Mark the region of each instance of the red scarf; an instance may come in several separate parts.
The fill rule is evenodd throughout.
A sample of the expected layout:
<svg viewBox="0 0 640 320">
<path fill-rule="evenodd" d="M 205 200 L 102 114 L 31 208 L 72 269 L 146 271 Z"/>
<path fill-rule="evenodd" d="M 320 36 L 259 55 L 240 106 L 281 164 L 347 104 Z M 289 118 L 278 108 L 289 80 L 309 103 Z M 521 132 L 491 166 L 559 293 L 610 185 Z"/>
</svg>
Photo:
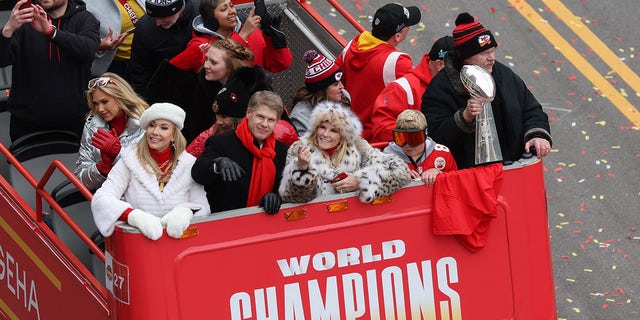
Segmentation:
<svg viewBox="0 0 640 320">
<path fill-rule="evenodd" d="M 115 116 L 109 123 L 111 127 L 111 128 L 116 130 L 117 136 L 120 136 L 124 130 L 126 126 L 127 121 L 127 117 L 124 112 L 121 112 Z"/>
<path fill-rule="evenodd" d="M 272 133 L 264 140 L 262 150 L 255 146 L 254 141 L 254 137 L 250 131 L 248 125 L 248 121 L 246 117 L 242 119 L 235 131 L 236 134 L 245 148 L 250 151 L 253 155 L 252 173 L 247 200 L 247 206 L 256 206 L 266 193 L 272 192 L 276 173 L 275 165 L 273 161 L 275 157 L 275 135 Z"/>
</svg>

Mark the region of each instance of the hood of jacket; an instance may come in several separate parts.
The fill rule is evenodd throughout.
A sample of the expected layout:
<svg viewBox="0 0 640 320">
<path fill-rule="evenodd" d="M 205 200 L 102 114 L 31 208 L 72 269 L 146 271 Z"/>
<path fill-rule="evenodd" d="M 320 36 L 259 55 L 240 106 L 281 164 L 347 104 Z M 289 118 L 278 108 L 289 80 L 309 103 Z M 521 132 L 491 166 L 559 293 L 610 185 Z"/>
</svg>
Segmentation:
<svg viewBox="0 0 640 320">
<path fill-rule="evenodd" d="M 355 144 L 361 135 L 363 127 L 358 117 L 351 110 L 348 106 L 340 102 L 330 101 L 326 100 L 318 103 L 313 110 L 311 114 L 311 120 L 304 137 L 308 139 L 308 141 L 311 136 L 323 122 L 327 121 L 340 130 L 340 132 L 347 142 L 349 144 Z"/>
<path fill-rule="evenodd" d="M 409 158 L 404 152 L 402 148 L 394 142 L 390 142 L 384 150 L 385 153 L 389 153 L 397 155 L 400 158 L 405 162 L 412 162 Z M 425 152 L 417 159 L 416 163 L 422 163 L 431 152 L 435 149 L 436 143 L 428 136 L 426 140 Z"/>
<path fill-rule="evenodd" d="M 350 44 L 348 49 L 349 53 L 348 58 L 345 63 L 350 65 L 354 70 L 361 70 L 367 66 L 372 57 L 376 56 L 380 51 L 387 50 L 386 46 L 391 46 L 390 44 L 373 36 L 369 31 L 365 31 L 354 38 Z"/>
<path fill-rule="evenodd" d="M 194 30 L 195 31 L 206 35 L 213 36 L 214 36 L 220 39 L 224 39 L 224 36 L 223 36 L 216 31 L 218 30 L 211 30 L 205 27 L 203 21 L 203 19 L 201 15 L 197 15 L 193 20 L 192 22 L 192 26 Z M 239 18 L 236 15 L 236 19 L 237 23 L 235 28 L 234 31 L 239 32 L 241 28 L 242 24 Z"/>
</svg>

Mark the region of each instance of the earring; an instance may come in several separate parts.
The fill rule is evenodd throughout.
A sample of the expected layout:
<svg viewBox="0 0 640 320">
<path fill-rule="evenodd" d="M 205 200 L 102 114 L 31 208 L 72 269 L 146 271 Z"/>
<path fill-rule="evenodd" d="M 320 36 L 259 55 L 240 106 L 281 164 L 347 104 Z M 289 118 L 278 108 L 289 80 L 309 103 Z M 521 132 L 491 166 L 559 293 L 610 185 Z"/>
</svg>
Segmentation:
<svg viewBox="0 0 640 320">
<path fill-rule="evenodd" d="M 175 148 L 175 141 L 171 141 L 171 145 L 174 150 Z"/>
</svg>

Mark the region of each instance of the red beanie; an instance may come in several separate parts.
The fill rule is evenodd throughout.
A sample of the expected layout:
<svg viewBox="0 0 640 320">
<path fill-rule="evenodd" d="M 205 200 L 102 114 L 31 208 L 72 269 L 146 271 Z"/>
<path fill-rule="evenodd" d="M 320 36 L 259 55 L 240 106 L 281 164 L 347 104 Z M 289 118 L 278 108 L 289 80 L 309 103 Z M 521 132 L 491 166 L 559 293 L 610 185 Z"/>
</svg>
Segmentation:
<svg viewBox="0 0 640 320">
<path fill-rule="evenodd" d="M 331 60 L 313 50 L 308 50 L 303 57 L 307 64 L 308 65 L 305 73 L 305 83 L 306 87 L 309 92 L 315 92 L 326 88 L 332 84 L 341 80 L 343 74 L 341 69 Z"/>
<path fill-rule="evenodd" d="M 483 27 L 484 26 L 475 20 L 470 14 L 465 12 L 458 15 L 455 22 L 456 26 L 453 33 L 456 56 L 462 61 L 476 54 L 493 47 L 497 47 L 497 43 L 491 32 Z"/>
</svg>

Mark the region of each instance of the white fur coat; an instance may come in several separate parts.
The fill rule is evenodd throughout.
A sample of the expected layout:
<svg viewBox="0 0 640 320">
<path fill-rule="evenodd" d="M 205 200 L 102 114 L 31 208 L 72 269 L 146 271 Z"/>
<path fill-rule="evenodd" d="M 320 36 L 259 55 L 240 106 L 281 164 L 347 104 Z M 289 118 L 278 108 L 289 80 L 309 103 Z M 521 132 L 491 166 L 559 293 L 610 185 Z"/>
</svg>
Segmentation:
<svg viewBox="0 0 640 320">
<path fill-rule="evenodd" d="M 100 232 L 105 236 L 111 235 L 119 218 L 126 209 L 130 208 L 139 209 L 153 215 L 161 217 L 177 206 L 188 207 L 195 211 L 195 215 L 202 215 L 210 213 L 210 209 L 203 186 L 192 180 L 191 169 L 196 158 L 184 151 L 178 159 L 178 163 L 163 191 L 161 193 L 156 176 L 144 170 L 136 154 L 136 145 L 122 150 L 120 159 L 112 169 L 102 187 L 97 190 L 92 200 L 91 207 L 95 222 Z"/>
<path fill-rule="evenodd" d="M 283 173 L 283 178 L 279 188 L 279 192 L 283 199 L 288 202 L 299 203 L 308 202 L 321 195 L 336 194 L 337 192 L 331 185 L 331 181 L 339 172 L 347 172 L 354 173 L 359 182 L 359 188 L 356 192 L 361 202 L 370 202 L 377 198 L 388 195 L 399 189 L 411 181 L 410 173 L 406 164 L 395 155 L 383 153 L 379 150 L 372 147 L 363 139 L 359 138 L 352 144 L 348 144 L 345 156 L 337 166 L 333 166 L 327 153 L 311 147 L 305 137 L 288 148 L 287 163 Z M 298 159 L 297 154 L 300 146 L 307 146 L 312 151 L 311 160 L 307 171 L 298 170 L 297 163 Z"/>
</svg>

